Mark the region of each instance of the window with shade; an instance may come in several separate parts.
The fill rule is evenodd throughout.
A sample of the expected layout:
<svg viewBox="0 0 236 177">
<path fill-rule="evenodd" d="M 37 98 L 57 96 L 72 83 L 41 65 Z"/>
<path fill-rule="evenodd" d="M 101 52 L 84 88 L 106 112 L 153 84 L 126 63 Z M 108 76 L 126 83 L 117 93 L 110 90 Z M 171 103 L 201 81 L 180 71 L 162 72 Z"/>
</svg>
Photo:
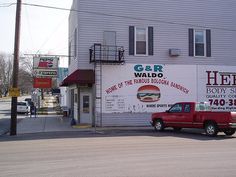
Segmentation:
<svg viewBox="0 0 236 177">
<path fill-rule="evenodd" d="M 141 27 L 129 26 L 129 55 L 142 56 L 146 56 L 153 55 L 154 53 L 154 38 L 154 31 L 152 26 L 146 27 Z"/>
</svg>

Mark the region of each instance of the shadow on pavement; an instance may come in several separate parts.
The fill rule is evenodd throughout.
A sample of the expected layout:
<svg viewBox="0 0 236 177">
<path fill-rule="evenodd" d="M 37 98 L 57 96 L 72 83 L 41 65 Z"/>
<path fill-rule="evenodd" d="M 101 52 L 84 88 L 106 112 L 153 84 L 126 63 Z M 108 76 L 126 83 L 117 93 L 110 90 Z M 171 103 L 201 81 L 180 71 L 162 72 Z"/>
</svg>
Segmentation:
<svg viewBox="0 0 236 177">
<path fill-rule="evenodd" d="M 1 135 L 7 133 L 9 131 L 10 123 L 10 119 L 6 118 L 2 118 L 1 120 L 0 118 L 0 138 L 1 136 Z"/>
<path fill-rule="evenodd" d="M 204 134 L 202 130 L 190 129 L 184 129 L 180 132 L 176 132 L 171 129 L 168 129 L 163 132 L 155 132 L 153 128 L 145 127 L 147 128 L 132 127 L 130 130 L 128 127 L 119 129 L 120 128 L 112 128 L 108 127 L 110 128 L 106 128 L 98 129 L 96 132 L 95 129 L 75 131 L 68 131 L 64 132 L 62 131 L 52 132 L 32 133 L 20 134 L 15 136 L 5 135 L 0 136 L 0 142 L 9 141 L 17 141 L 36 140 L 55 139 L 74 138 L 78 139 L 83 138 L 92 138 L 107 137 L 111 137 L 140 136 L 147 136 L 159 138 L 163 138 L 167 137 L 191 139 L 201 141 L 223 140 L 232 139 L 236 138 L 235 136 L 226 136 L 222 133 L 219 133 L 219 135 L 215 137 L 209 137 Z"/>
</svg>

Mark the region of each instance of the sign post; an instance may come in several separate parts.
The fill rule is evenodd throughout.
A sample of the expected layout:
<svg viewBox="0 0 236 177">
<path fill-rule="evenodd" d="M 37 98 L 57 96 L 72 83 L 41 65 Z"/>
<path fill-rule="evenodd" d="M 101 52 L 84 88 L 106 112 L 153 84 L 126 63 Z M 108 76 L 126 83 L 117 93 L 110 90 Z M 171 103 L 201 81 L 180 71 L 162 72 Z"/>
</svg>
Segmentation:
<svg viewBox="0 0 236 177">
<path fill-rule="evenodd" d="M 38 57 L 34 57 L 33 60 L 34 77 L 34 88 L 41 88 L 41 94 L 42 100 L 44 99 L 43 96 L 43 88 L 51 88 L 52 86 L 52 78 L 56 78 L 58 75 L 58 62 L 59 58 L 55 56 L 40 56 Z"/>
</svg>

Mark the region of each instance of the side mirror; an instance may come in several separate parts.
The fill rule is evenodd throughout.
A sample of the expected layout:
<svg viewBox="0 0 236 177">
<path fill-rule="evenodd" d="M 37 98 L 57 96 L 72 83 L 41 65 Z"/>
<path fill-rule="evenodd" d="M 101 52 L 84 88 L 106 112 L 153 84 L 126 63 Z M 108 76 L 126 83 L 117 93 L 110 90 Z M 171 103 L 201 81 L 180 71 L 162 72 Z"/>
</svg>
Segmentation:
<svg viewBox="0 0 236 177">
<path fill-rule="evenodd" d="M 164 112 L 168 113 L 171 111 L 167 110 Z"/>
</svg>

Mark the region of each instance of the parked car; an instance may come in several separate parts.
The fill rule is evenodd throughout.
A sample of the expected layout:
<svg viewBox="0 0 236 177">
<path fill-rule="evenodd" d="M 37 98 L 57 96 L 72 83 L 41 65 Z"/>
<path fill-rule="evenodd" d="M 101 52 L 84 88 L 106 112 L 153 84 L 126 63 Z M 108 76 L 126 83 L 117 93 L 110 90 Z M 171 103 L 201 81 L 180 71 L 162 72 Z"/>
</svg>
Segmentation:
<svg viewBox="0 0 236 177">
<path fill-rule="evenodd" d="M 156 131 L 163 131 L 167 127 L 171 127 L 178 131 L 184 128 L 198 128 L 205 129 L 206 134 L 210 136 L 216 136 L 218 132 L 223 132 L 227 135 L 234 135 L 236 128 L 236 112 L 213 112 L 209 104 L 205 103 L 185 102 L 181 102 L 173 105 L 170 109 L 165 112 L 157 113 L 152 113 L 152 119 L 151 123 L 153 127 L 154 127 Z"/>
<path fill-rule="evenodd" d="M 30 113 L 30 104 L 29 106 L 28 102 L 24 101 L 19 101 L 21 102 L 17 102 L 17 113 Z"/>
</svg>

